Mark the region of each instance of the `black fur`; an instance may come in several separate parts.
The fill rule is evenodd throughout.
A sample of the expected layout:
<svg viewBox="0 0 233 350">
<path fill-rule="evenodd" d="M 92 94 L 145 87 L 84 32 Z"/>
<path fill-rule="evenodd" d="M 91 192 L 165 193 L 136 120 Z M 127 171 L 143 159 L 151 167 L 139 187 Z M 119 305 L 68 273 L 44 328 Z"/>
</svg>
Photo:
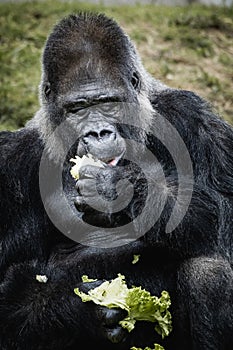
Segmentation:
<svg viewBox="0 0 233 350">
<path fill-rule="evenodd" d="M 153 79 L 144 69 L 133 45 L 117 24 L 103 15 L 79 14 L 64 19 L 54 29 L 47 41 L 43 57 L 43 74 L 41 86 L 41 108 L 33 119 L 22 129 L 15 132 L 1 132 L 0 137 L 1 152 L 0 157 L 0 226 L 0 270 L 0 350 L 27 350 L 118 349 L 129 350 L 131 346 L 144 347 L 159 343 L 167 350 L 231 350 L 233 342 L 233 274 L 232 268 L 233 198 L 233 128 L 215 115 L 208 104 L 192 92 L 172 89 Z M 90 303 L 83 303 L 74 293 L 74 288 L 78 287 L 86 291 L 98 285 L 105 279 L 115 278 L 118 273 L 125 274 L 128 285 L 140 285 L 155 295 L 159 295 L 163 289 L 169 291 L 172 303 L 171 308 L 173 323 L 173 332 L 164 340 L 156 334 L 151 323 L 138 322 L 135 330 L 129 334 L 117 324 L 125 316 L 121 310 L 109 310 Z M 48 173 L 50 168 L 59 170 L 60 164 L 64 162 L 63 173 L 64 190 L 72 212 L 80 221 L 77 231 L 82 230 L 82 219 L 100 228 L 84 233 L 96 242 L 96 246 L 74 242 L 58 230 L 47 214 L 41 198 L 39 182 L 39 170 L 42 154 L 47 155 Z M 154 135 L 160 132 L 159 116 L 167 119 L 178 131 L 188 150 L 192 161 L 194 178 L 192 198 L 187 212 L 181 223 L 170 234 L 165 229 L 176 200 L 179 179 L 174 161 L 164 145 Z M 131 138 L 144 145 L 155 154 L 163 168 L 166 179 L 165 189 L 156 165 L 143 158 L 143 171 L 121 160 L 123 165 L 100 170 L 86 168 L 80 175 L 76 190 L 84 189 L 81 195 L 76 191 L 74 181 L 69 174 L 70 167 L 69 158 L 77 153 L 82 154 L 91 148 L 98 158 L 104 153 L 110 157 L 126 147 L 124 138 Z M 143 177 L 143 172 L 150 174 L 150 180 L 154 187 L 151 208 L 157 208 L 168 192 L 166 204 L 159 219 L 145 235 L 130 243 L 110 248 L 98 248 L 98 242 L 102 243 L 101 227 L 117 227 L 129 222 L 140 213 L 148 193 L 147 183 Z M 97 105 L 105 105 L 109 103 L 126 102 L 135 103 L 134 116 L 138 121 L 138 126 L 133 128 L 118 122 L 116 114 L 107 117 L 100 110 L 94 120 L 88 114 L 70 125 L 59 140 L 58 134 L 49 145 L 48 140 L 57 126 L 71 114 L 75 115 Z M 112 213 L 110 200 L 107 215 L 92 210 L 85 205 L 85 198 L 93 189 L 97 178 L 98 190 L 109 200 L 116 198 L 115 184 L 123 177 L 129 178 L 134 187 L 134 197 L 127 207 L 119 213 Z M 48 183 L 46 201 L 60 215 L 64 215 L 55 195 L 57 188 Z M 75 134 L 77 142 L 70 148 L 66 160 L 59 158 L 65 141 Z M 80 278 L 84 274 L 99 280 L 85 285 Z M 95 137 L 103 131 L 105 136 L 101 151 Z M 48 283 L 38 283 L 35 275 L 47 275 Z M 137 265 L 132 264 L 133 254 L 141 254 Z M 85 177 L 85 171 L 92 175 L 91 179 Z M 64 222 L 71 219 L 63 216 Z M 135 226 L 135 233 L 141 228 Z M 121 194 L 127 191 L 124 187 Z"/>
</svg>

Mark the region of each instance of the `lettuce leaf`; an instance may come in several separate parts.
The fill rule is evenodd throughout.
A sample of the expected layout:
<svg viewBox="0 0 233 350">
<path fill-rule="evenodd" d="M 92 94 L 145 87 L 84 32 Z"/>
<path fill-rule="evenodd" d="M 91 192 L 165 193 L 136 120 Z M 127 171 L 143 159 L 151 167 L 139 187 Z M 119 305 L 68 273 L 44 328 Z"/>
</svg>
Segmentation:
<svg viewBox="0 0 233 350">
<path fill-rule="evenodd" d="M 126 300 L 128 293 L 128 288 L 124 279 L 124 276 L 118 274 L 118 277 L 111 281 L 107 281 L 103 282 L 100 286 L 96 287 L 95 289 L 89 290 L 88 294 L 80 291 L 79 288 L 75 288 L 74 291 L 82 300 L 83 302 L 92 301 L 97 304 L 110 308 L 119 308 L 124 309 L 129 312 L 129 308 L 126 302 Z"/>
<path fill-rule="evenodd" d="M 165 350 L 164 349 L 161 345 L 157 344 L 154 344 L 154 348 L 153 349 L 149 347 L 144 348 L 144 350 Z M 131 347 L 130 350 L 143 350 L 142 348 L 135 347 Z"/>
<path fill-rule="evenodd" d="M 92 301 L 97 304 L 110 308 L 120 308 L 126 310 L 128 314 L 123 320 L 119 322 L 122 327 L 127 329 L 129 333 L 134 329 L 136 321 L 146 321 L 155 323 L 155 331 L 163 338 L 169 335 L 172 330 L 172 321 L 171 314 L 168 310 L 171 304 L 169 293 L 166 291 L 162 291 L 161 297 L 153 296 L 147 291 L 141 287 L 134 287 L 128 288 L 125 280 L 125 276 L 118 274 L 118 277 L 110 281 L 105 281 L 99 286 L 89 291 L 88 294 L 80 291 L 78 287 L 73 290 L 82 300 L 84 302 Z M 158 348 L 158 346 L 155 350 L 162 350 Z"/>
<path fill-rule="evenodd" d="M 87 165 L 91 165 L 99 167 L 104 167 L 104 163 L 101 161 L 94 158 L 91 154 L 88 154 L 81 157 L 80 157 L 76 155 L 75 158 L 71 158 L 70 161 L 76 164 L 71 167 L 70 173 L 75 180 L 78 180 L 79 178 L 79 171 L 81 167 Z"/>
<path fill-rule="evenodd" d="M 140 255 L 134 255 L 133 258 L 132 264 L 135 264 L 139 261 Z"/>
<path fill-rule="evenodd" d="M 88 275 L 83 275 L 82 278 L 82 282 L 84 282 L 84 283 L 97 281 L 97 279 L 92 279 L 87 276 Z"/>
</svg>

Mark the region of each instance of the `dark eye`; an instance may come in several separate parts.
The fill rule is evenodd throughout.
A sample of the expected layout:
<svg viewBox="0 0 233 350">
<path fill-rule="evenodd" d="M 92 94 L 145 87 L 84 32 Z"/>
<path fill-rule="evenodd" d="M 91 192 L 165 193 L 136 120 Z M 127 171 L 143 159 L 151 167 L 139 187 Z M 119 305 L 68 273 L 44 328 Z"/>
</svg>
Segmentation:
<svg viewBox="0 0 233 350">
<path fill-rule="evenodd" d="M 44 89 L 44 93 L 47 98 L 50 94 L 51 92 L 50 84 L 49 83 L 45 85 Z"/>
<path fill-rule="evenodd" d="M 137 90 L 140 86 L 140 80 L 137 74 L 137 73 L 134 72 L 131 78 L 131 83 L 135 90 Z"/>
<path fill-rule="evenodd" d="M 72 106 L 74 107 L 70 107 L 68 110 L 68 113 L 74 114 L 78 116 L 79 117 L 83 117 L 87 115 L 88 113 L 88 108 L 82 108 L 79 106 Z"/>
</svg>

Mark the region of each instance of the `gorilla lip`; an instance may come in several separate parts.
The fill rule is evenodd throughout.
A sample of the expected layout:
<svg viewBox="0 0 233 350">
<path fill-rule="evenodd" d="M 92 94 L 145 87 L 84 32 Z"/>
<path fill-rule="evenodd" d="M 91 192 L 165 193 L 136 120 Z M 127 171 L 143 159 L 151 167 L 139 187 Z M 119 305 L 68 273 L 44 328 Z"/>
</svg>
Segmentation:
<svg viewBox="0 0 233 350">
<path fill-rule="evenodd" d="M 101 160 L 100 158 L 100 160 L 108 165 L 112 166 L 116 166 L 122 157 L 124 152 L 123 151 L 120 155 L 114 158 L 112 158 L 108 160 Z"/>
<path fill-rule="evenodd" d="M 91 158 L 96 162 L 101 162 L 103 166 L 117 166 L 117 165 L 122 158 L 124 154 L 124 150 L 122 153 L 116 156 L 109 157 L 107 158 L 103 158 L 93 155 L 90 153 L 86 154 L 86 156 Z"/>
</svg>

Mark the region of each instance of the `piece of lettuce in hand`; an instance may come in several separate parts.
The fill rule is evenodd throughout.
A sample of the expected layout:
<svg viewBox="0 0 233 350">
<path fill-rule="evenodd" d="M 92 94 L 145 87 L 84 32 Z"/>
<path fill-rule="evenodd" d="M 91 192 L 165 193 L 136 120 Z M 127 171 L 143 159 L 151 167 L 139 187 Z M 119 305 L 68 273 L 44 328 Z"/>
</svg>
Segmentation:
<svg viewBox="0 0 233 350">
<path fill-rule="evenodd" d="M 120 308 L 125 310 L 129 312 L 128 304 L 127 306 L 126 302 L 126 298 L 128 293 L 128 288 L 124 279 L 124 276 L 118 274 L 118 277 L 110 281 L 105 281 L 99 286 L 93 289 L 89 290 L 88 294 L 80 291 L 79 288 L 75 288 L 74 291 L 82 300 L 83 302 L 92 301 L 97 304 L 111 308 Z"/>
<path fill-rule="evenodd" d="M 171 315 L 168 309 L 171 304 L 170 297 L 167 291 L 163 291 L 160 298 L 153 296 L 146 290 L 139 287 L 134 287 L 128 288 L 123 275 L 118 274 L 118 277 L 110 281 L 106 281 L 94 289 L 89 290 L 88 294 L 81 292 L 77 287 L 74 291 L 82 300 L 83 302 L 92 301 L 97 304 L 110 308 L 120 308 L 126 310 L 128 314 L 126 318 L 119 322 L 122 327 L 127 329 L 130 333 L 134 329 L 136 321 L 146 321 L 155 323 L 155 331 L 162 336 L 162 338 L 169 335 L 172 330 L 172 324 Z"/>
<path fill-rule="evenodd" d="M 160 345 L 155 343 L 154 346 L 154 348 L 153 349 L 149 347 L 145 347 L 144 350 L 163 350 L 165 349 Z M 131 347 L 130 350 L 143 350 L 142 348 L 135 347 Z"/>
</svg>

